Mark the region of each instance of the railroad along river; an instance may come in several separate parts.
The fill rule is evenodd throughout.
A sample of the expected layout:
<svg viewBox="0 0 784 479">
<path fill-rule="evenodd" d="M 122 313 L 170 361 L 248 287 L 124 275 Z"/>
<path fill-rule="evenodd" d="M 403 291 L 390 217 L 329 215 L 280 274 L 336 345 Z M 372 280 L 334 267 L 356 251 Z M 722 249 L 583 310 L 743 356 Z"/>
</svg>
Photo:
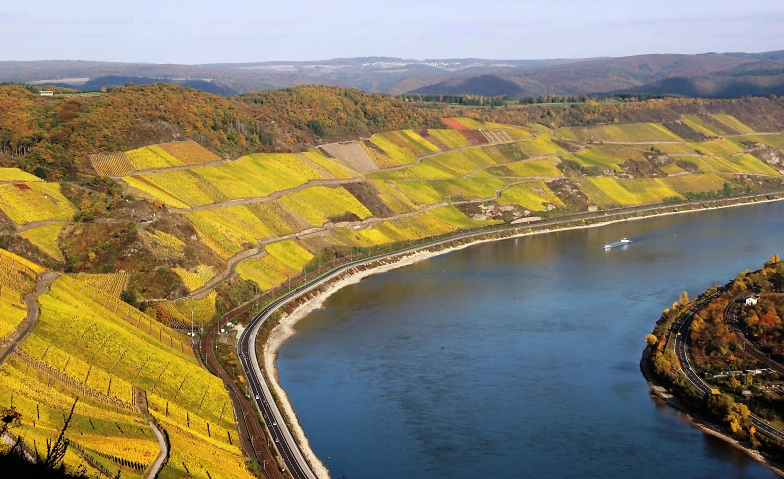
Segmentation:
<svg viewBox="0 0 784 479">
<path fill-rule="evenodd" d="M 772 478 L 776 475 L 741 452 L 687 424 L 676 411 L 655 402 L 638 367 L 645 338 L 664 309 L 685 290 L 693 297 L 715 283 L 723 284 L 745 268 L 757 269 L 774 253 L 784 254 L 784 201 L 653 218 L 481 244 L 366 279 L 339 291 L 295 326 L 298 333 L 282 346 L 277 364 L 280 377 L 314 450 L 336 479 L 520 477 L 602 478 L 607 477 Z M 606 251 L 601 247 L 624 236 L 634 240 L 630 245 Z"/>
</svg>

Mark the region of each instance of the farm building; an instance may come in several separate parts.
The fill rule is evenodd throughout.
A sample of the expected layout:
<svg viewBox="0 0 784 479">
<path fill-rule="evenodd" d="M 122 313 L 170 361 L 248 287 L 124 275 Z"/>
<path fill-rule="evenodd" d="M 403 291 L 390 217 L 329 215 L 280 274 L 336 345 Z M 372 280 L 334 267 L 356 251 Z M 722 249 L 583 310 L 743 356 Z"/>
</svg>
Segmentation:
<svg viewBox="0 0 784 479">
<path fill-rule="evenodd" d="M 747 306 L 756 305 L 758 300 L 758 298 L 754 296 L 751 296 L 745 300 L 745 305 Z"/>
</svg>

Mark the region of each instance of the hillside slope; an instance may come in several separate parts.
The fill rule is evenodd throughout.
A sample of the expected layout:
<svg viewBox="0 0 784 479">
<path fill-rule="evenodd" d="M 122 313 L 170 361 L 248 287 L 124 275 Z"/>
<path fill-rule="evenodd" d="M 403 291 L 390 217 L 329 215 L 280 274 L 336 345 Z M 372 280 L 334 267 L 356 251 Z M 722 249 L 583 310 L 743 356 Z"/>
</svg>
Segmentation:
<svg viewBox="0 0 784 479">
<path fill-rule="evenodd" d="M 514 97 L 560 94 L 594 94 L 630 91 L 677 94 L 696 97 L 728 97 L 749 94 L 781 94 L 784 90 L 781 78 L 784 61 L 776 52 L 766 55 L 736 55 L 730 54 L 674 55 L 663 54 L 589 60 L 532 69 L 509 69 L 496 73 L 493 77 L 468 75 L 464 73 L 457 77 L 411 91 L 411 93 L 478 94 L 482 91 L 494 91 Z M 510 82 L 505 89 L 492 89 L 502 80 Z"/>
<path fill-rule="evenodd" d="M 546 220 L 598 209 L 611 214 L 629 206 L 673 207 L 689 200 L 716 200 L 739 194 L 780 194 L 784 188 L 784 99 L 705 100 L 677 99 L 521 108 L 465 109 L 465 115 L 448 115 L 453 109 L 422 109 L 398 99 L 334 87 L 303 87 L 224 98 L 173 85 L 122 87 L 96 98 L 41 98 L 20 87 L 0 87 L 0 132 L 6 166 L 0 168 L 0 298 L 6 314 L 0 322 L 0 347 L 12 343 L 25 323 L 31 291 L 39 288 L 40 315 L 30 334 L 0 367 L 0 407 L 19 406 L 25 438 L 42 445 L 61 424 L 61 418 L 79 396 L 71 439 L 77 446 L 65 460 L 71 469 L 86 463 L 91 472 L 122 470 L 123 477 L 140 477 L 160 451 L 149 418 L 168 434 L 171 451 L 161 477 L 250 477 L 252 465 L 245 461 L 233 404 L 222 382 L 202 367 L 189 334 L 231 313 L 231 320 L 244 324 L 257 305 L 335 265 L 412 242 L 495 225 L 532 227 Z M 235 327 L 227 326 L 213 346 L 242 394 L 250 394 L 238 365 Z M 45 271 L 58 276 L 49 289 L 42 279 Z"/>
</svg>

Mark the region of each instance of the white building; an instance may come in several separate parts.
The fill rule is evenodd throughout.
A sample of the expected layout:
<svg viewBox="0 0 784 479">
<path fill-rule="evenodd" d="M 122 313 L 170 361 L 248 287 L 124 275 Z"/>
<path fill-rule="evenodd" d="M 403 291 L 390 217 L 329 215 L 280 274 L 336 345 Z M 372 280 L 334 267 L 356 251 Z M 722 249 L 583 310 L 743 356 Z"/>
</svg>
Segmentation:
<svg viewBox="0 0 784 479">
<path fill-rule="evenodd" d="M 53 96 L 53 91 L 40 91 L 40 96 Z"/>
<path fill-rule="evenodd" d="M 754 296 L 750 296 L 752 297 L 748 297 L 745 301 L 745 305 L 747 306 L 756 305 L 758 301 L 758 298 Z"/>
</svg>

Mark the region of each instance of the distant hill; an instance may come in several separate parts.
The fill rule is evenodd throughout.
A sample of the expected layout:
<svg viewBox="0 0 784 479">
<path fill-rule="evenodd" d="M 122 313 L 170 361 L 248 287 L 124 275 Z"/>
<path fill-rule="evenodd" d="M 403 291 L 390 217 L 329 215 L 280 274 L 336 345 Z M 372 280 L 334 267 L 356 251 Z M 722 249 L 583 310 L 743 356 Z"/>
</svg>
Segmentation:
<svg viewBox="0 0 784 479">
<path fill-rule="evenodd" d="M 0 62 L 0 81 L 27 82 L 50 81 L 57 84 L 57 79 L 90 78 L 85 85 L 77 88 L 98 89 L 102 86 L 164 82 L 176 83 L 203 91 L 223 95 L 269 90 L 308 84 L 357 88 L 367 92 L 397 94 L 408 93 L 526 96 L 593 94 L 611 94 L 617 92 L 671 93 L 690 96 L 728 97 L 750 94 L 761 95 L 781 92 L 781 77 L 784 73 L 784 50 L 760 53 L 710 53 L 695 55 L 655 54 L 613 58 L 531 60 L 498 60 L 469 58 L 416 60 L 386 57 L 370 57 L 308 61 L 284 61 L 230 64 L 187 65 L 167 64 L 143 64 L 73 61 Z M 179 78 L 197 80 L 170 80 Z"/>
<path fill-rule="evenodd" d="M 460 94 L 490 96 L 508 95 L 511 97 L 517 97 L 522 95 L 523 89 L 518 85 L 497 75 L 481 75 L 474 77 L 446 80 L 442 82 L 413 90 L 408 93 L 435 94 Z"/>
<path fill-rule="evenodd" d="M 495 90 L 495 94 L 506 94 L 512 97 L 558 94 L 608 94 L 619 92 L 669 93 L 690 96 L 724 97 L 751 94 L 780 94 L 784 69 L 784 52 L 769 52 L 762 54 L 649 55 L 588 60 L 526 69 L 512 68 L 494 73 L 499 79 L 488 80 L 486 75 L 469 75 L 464 72 L 460 78 L 451 78 L 428 86 L 415 89 L 411 93 L 476 94 L 481 88 L 476 85 L 487 82 L 489 86 L 507 86 Z"/>
<path fill-rule="evenodd" d="M 118 76 L 115 75 L 93 78 L 81 85 L 73 85 L 66 83 L 52 83 L 56 86 L 60 86 L 71 87 L 87 91 L 99 91 L 104 87 L 110 87 L 123 86 L 127 84 L 138 85 L 161 83 L 178 84 L 185 87 L 189 87 L 204 92 L 225 96 L 236 95 L 238 92 L 224 85 L 211 81 L 187 79 L 179 80 L 175 79 L 146 77 Z"/>
</svg>

